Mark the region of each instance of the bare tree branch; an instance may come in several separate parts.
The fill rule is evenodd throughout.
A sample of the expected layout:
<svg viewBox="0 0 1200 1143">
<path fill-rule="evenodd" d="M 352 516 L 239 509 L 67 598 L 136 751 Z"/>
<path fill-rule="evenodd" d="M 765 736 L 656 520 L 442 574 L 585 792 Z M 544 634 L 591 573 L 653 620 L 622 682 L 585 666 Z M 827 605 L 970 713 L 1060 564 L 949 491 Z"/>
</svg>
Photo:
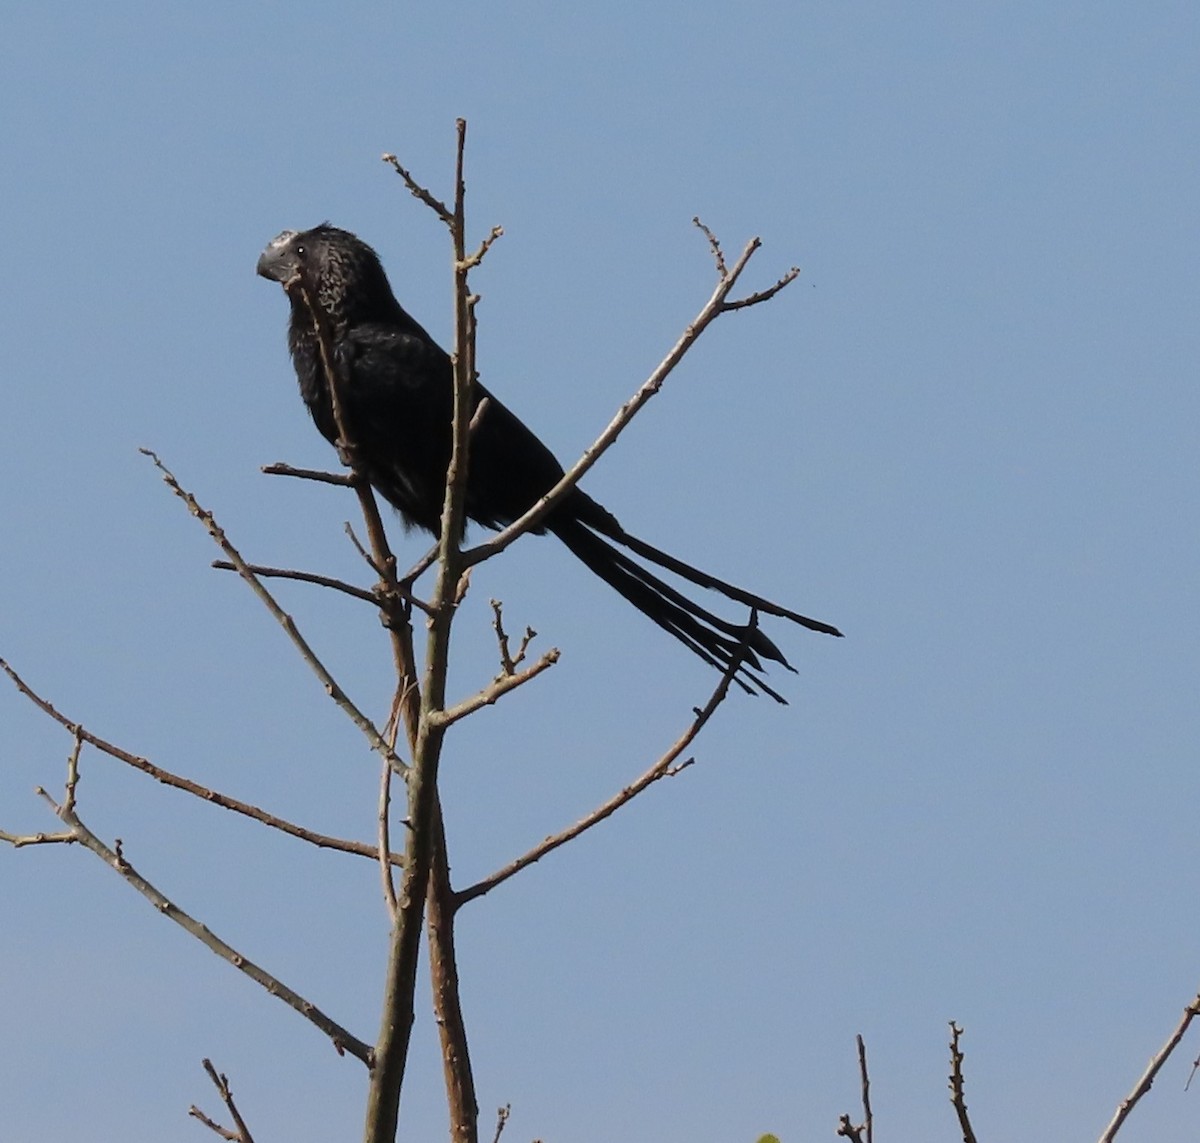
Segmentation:
<svg viewBox="0 0 1200 1143">
<path fill-rule="evenodd" d="M 377 821 L 378 855 L 390 854 L 391 781 L 394 771 L 385 761 L 381 767 L 380 789 Z M 392 862 L 379 858 L 382 888 L 389 918 L 394 925 L 398 912 Z M 389 739 L 394 746 L 399 727 L 401 694 L 397 692 L 389 730 Z"/>
<path fill-rule="evenodd" d="M 854 1125 L 848 1114 L 842 1114 L 839 1118 L 839 1124 L 836 1134 L 849 1139 L 853 1143 L 864 1143 L 862 1129 L 858 1126 Z"/>
<path fill-rule="evenodd" d="M 755 237 L 747 245 L 731 270 L 727 268 L 715 237 L 697 220 L 717 255 L 718 283 L 709 299 L 663 360 L 633 396 L 622 407 L 598 438 L 552 488 L 519 518 L 495 536 L 464 553 L 466 564 L 472 565 L 497 555 L 516 539 L 537 525 L 555 505 L 562 500 L 613 443 L 636 414 L 660 389 L 668 376 L 712 321 L 725 312 L 757 304 L 772 297 L 793 280 L 799 271 L 792 270 L 769 289 L 740 300 L 728 301 L 729 294 L 761 242 Z"/>
<path fill-rule="evenodd" d="M 453 222 L 454 216 L 444 203 L 431 194 L 426 188 L 417 183 L 409 171 L 401 165 L 394 154 L 386 153 L 381 156 L 383 162 L 388 163 L 401 177 L 412 194 L 430 208 L 445 223 L 449 225 Z"/>
<path fill-rule="evenodd" d="M 233 1143 L 237 1143 L 239 1137 L 237 1132 L 223 1127 L 211 1119 L 194 1104 L 189 1109 L 189 1116 L 196 1119 L 220 1137 Z"/>
<path fill-rule="evenodd" d="M 50 702 L 35 692 L 6 660 L 0 658 L 0 670 L 7 674 L 19 691 L 44 713 L 64 728 L 101 752 L 145 774 L 166 786 L 183 791 L 206 802 L 250 818 L 279 831 L 316 846 L 378 860 L 380 852 L 375 846 L 327 835 L 302 827 L 261 809 L 161 768 L 143 757 L 125 750 L 91 732 L 65 716 Z M 389 858 L 394 865 L 403 865 L 403 856 L 393 852 Z M 21 845 L 34 844 L 38 834 L 32 837 L 17 839 Z M 0 833 L 0 839 L 18 843 Z"/>
<path fill-rule="evenodd" d="M 227 1077 L 223 1074 L 218 1074 L 211 1061 L 206 1058 L 202 1062 L 205 1070 L 227 1108 L 236 1126 L 236 1130 L 231 1130 L 220 1127 L 193 1105 L 189 1110 L 190 1115 L 198 1119 L 223 1138 L 234 1143 L 254 1143 L 250 1132 L 235 1104 Z"/>
<path fill-rule="evenodd" d="M 729 275 L 721 244 L 715 235 L 705 223 L 697 216 L 692 219 L 694 225 L 704 234 L 709 243 L 715 262 L 719 280 L 723 281 L 727 279 Z"/>
<path fill-rule="evenodd" d="M 273 475 L 281 475 L 323 483 L 327 483 L 345 487 L 353 487 L 353 477 L 343 473 L 333 473 L 320 470 L 297 468 L 282 462 L 278 462 L 263 466 L 261 470 L 264 474 Z"/>
<path fill-rule="evenodd" d="M 493 628 L 496 634 L 502 671 L 506 676 L 514 674 L 518 665 L 523 661 L 530 644 L 538 633 L 532 628 L 527 626 L 515 657 L 511 652 L 509 638 L 503 624 L 502 604 L 497 600 L 493 599 L 489 601 L 493 612 Z"/>
<path fill-rule="evenodd" d="M 449 874 L 436 781 L 437 763 L 444 729 L 433 726 L 428 714 L 443 709 L 447 635 L 463 570 L 454 539 L 460 533 L 469 421 L 467 413 L 473 376 L 474 300 L 465 287 L 469 263 L 462 244 L 464 183 L 461 175 L 466 123 L 459 121 L 455 211 L 453 215 L 392 159 L 411 191 L 451 225 L 455 248 L 456 325 L 454 442 L 443 517 L 442 540 L 433 552 L 442 562 L 431 604 L 410 599 L 430 616 L 425 687 L 417 687 L 410 625 L 396 601 L 408 593 L 403 590 L 431 561 L 427 557 L 400 582 L 368 480 L 356 464 L 356 449 L 343 417 L 338 378 L 332 366 L 331 335 L 322 309 L 314 303 L 309 285 L 300 279 L 284 284 L 290 295 L 301 297 L 313 321 L 344 462 L 348 464 L 366 523 L 372 555 L 369 560 L 381 577 L 380 608 L 392 637 L 401 709 L 413 757 L 413 768 L 406 772 L 409 807 L 404 879 L 399 891 L 384 991 L 381 1027 L 368 1096 L 366 1138 L 369 1143 L 393 1140 L 413 1014 L 413 993 L 426 890 L 429 898 L 431 967 L 439 1029 L 442 1036 L 455 1138 L 474 1143 L 476 1111 L 458 998 L 453 963 L 452 909 L 438 910 L 437 901 L 450 898 Z"/>
<path fill-rule="evenodd" d="M 552 648 L 541 656 L 539 660 L 524 670 L 501 674 L 479 692 L 453 707 L 433 714 L 432 720 L 435 725 L 447 727 L 487 705 L 493 705 L 499 698 L 534 678 L 558 662 L 560 654 L 557 648 Z"/>
<path fill-rule="evenodd" d="M 465 120 L 457 120 L 455 200 L 452 214 L 393 160 L 393 164 L 413 192 L 450 226 L 454 257 L 455 311 L 454 393 L 452 440 L 438 544 L 438 568 L 427 627 L 425 675 L 414 725 L 405 714 L 412 745 L 412 766 L 407 777 L 409 822 L 405 865 L 384 990 L 382 1019 L 367 1104 L 365 1143 L 390 1143 L 394 1139 L 414 1012 L 413 997 L 424 909 L 429 907 L 431 971 L 454 1139 L 460 1143 L 476 1143 L 477 1108 L 459 1002 L 454 957 L 451 894 L 443 824 L 436 783 L 445 727 L 435 719 L 444 709 L 450 628 L 465 566 L 459 547 L 464 512 L 475 366 L 475 302 L 466 282 L 470 266 L 465 250 Z M 323 349 L 330 385 L 337 384 Z"/>
<path fill-rule="evenodd" d="M 372 1062 L 372 1049 L 310 1002 L 247 958 L 170 900 L 150 882 L 139 874 L 125 858 L 119 839 L 111 849 L 85 825 L 76 812 L 76 792 L 79 780 L 79 754 L 84 737 L 81 732 L 75 736 L 75 747 L 68 761 L 68 771 L 63 802 L 57 804 L 44 789 L 38 791 L 67 828 L 72 840 L 88 849 L 112 868 L 151 903 L 159 913 L 173 921 L 211 950 L 303 1016 L 329 1037 L 339 1054 L 347 1052 L 370 1066 Z"/>
<path fill-rule="evenodd" d="M 503 236 L 503 228 L 499 226 L 494 226 L 489 234 L 474 253 L 468 256 L 463 260 L 460 269 L 469 270 L 479 265 L 482 261 L 487 252 L 499 237 Z"/>
<path fill-rule="evenodd" d="M 175 477 L 152 450 L 142 448 L 140 452 L 149 457 L 162 474 L 165 482 L 202 524 L 243 578 L 284 629 L 304 660 L 322 683 L 326 692 L 360 730 L 374 749 L 379 753 L 401 774 L 408 768 L 388 745 L 374 724 L 348 697 L 300 633 L 291 616 L 282 609 L 229 540 L 210 512 L 202 507 L 191 493 L 182 488 Z"/>
<path fill-rule="evenodd" d="M 248 569 L 254 574 L 262 578 L 280 578 L 309 583 L 341 592 L 374 605 L 378 607 L 378 599 L 375 593 L 338 579 L 319 574 L 290 569 L 286 569 L 254 564 L 247 564 Z M 237 572 L 237 568 L 233 563 L 223 560 L 213 560 L 211 566 L 216 569 Z"/>
<path fill-rule="evenodd" d="M 792 267 L 771 286 L 763 290 L 751 294 L 743 298 L 725 302 L 722 307 L 722 312 L 730 312 L 762 303 L 773 297 L 798 277 L 800 273 L 799 267 Z"/>
<path fill-rule="evenodd" d="M 729 687 L 741 663 L 741 654 L 734 657 L 705 706 L 696 710 L 693 722 L 676 741 L 651 767 L 632 783 L 570 827 L 545 839 L 526 853 L 498 871 L 456 894 L 456 908 L 482 896 L 543 857 L 606 819 L 649 786 L 663 778 L 675 775 L 691 764 L 691 759 L 677 764 L 677 760 L 695 739 L 727 695 Z"/>
<path fill-rule="evenodd" d="M 964 1078 L 962 1068 L 964 1057 L 959 1047 L 959 1041 L 963 1030 L 952 1020 L 950 1024 L 951 1034 L 950 1048 L 951 1054 L 951 1071 L 949 1083 L 952 1104 L 956 1112 L 963 1138 L 963 1143 L 978 1143 L 969 1120 L 965 1099 Z"/>
<path fill-rule="evenodd" d="M 859 1033 L 856 1037 L 859 1065 L 861 1089 L 861 1098 L 864 1116 L 863 1123 L 867 1143 L 873 1143 L 873 1116 L 870 1103 L 870 1083 L 864 1038 Z"/>
<path fill-rule="evenodd" d="M 865 1042 L 860 1034 L 856 1038 L 860 1078 L 861 1101 L 863 1109 L 863 1122 L 858 1125 L 854 1124 L 849 1115 L 845 1113 L 839 1117 L 838 1135 L 848 1138 L 853 1143 L 873 1143 L 873 1119 L 869 1096 L 870 1083 L 866 1057 Z"/>
<path fill-rule="evenodd" d="M 454 897 L 450 879 L 441 807 L 437 805 L 435 821 L 434 851 L 427 897 L 429 972 L 442 1056 L 443 1071 L 453 1143 L 478 1143 L 478 1106 L 461 1002 L 456 949 Z"/>
<path fill-rule="evenodd" d="M 1200 1012 L 1200 994 L 1198 994 L 1185 1009 L 1178 1024 L 1162 1047 L 1154 1056 L 1130 1093 L 1119 1105 L 1113 1118 L 1100 1137 L 1099 1143 L 1111 1143 L 1130 1113 L 1143 1096 L 1150 1090 L 1158 1072 L 1183 1038 L 1191 1022 Z"/>
<path fill-rule="evenodd" d="M 16 834 L 0 829 L 0 841 L 10 845 L 14 848 L 19 848 L 30 846 L 56 844 L 72 844 L 77 842 L 78 838 L 71 832 L 48 833 L 42 832 L 26 835 Z M 40 795 L 46 793 L 41 787 L 37 787 L 36 792 Z"/>
</svg>

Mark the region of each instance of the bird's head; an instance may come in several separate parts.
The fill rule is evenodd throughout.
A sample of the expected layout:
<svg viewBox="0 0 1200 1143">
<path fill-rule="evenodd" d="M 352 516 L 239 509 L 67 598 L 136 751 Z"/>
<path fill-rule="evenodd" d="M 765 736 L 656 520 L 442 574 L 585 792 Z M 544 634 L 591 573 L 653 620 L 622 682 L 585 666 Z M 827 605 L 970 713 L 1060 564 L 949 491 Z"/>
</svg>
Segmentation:
<svg viewBox="0 0 1200 1143">
<path fill-rule="evenodd" d="M 256 267 L 256 271 L 258 275 L 285 285 L 300 273 L 301 267 L 308 254 L 308 250 L 300 232 L 289 230 L 285 230 L 270 242 L 259 257 Z"/>
<path fill-rule="evenodd" d="M 370 320 L 378 307 L 396 307 L 396 303 L 378 257 L 372 248 L 349 232 L 325 223 L 303 231 L 285 230 L 269 243 L 258 259 L 256 270 L 261 277 L 280 282 L 296 306 L 305 293 L 316 300 L 332 319 Z"/>
</svg>

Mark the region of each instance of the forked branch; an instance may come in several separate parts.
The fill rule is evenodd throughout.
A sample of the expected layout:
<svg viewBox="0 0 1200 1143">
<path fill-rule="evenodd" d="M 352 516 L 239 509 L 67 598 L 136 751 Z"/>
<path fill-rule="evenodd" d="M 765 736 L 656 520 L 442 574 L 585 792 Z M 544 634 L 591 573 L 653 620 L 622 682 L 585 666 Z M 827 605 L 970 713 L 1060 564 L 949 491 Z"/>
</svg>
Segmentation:
<svg viewBox="0 0 1200 1143">
<path fill-rule="evenodd" d="M 860 1124 L 855 1125 L 848 1114 L 840 1115 L 837 1135 L 847 1138 L 853 1143 L 873 1143 L 873 1118 L 870 1102 L 870 1084 L 864 1040 L 860 1033 L 856 1038 L 860 1079 L 860 1095 L 864 1118 Z"/>
<path fill-rule="evenodd" d="M 159 913 L 173 921 L 215 953 L 307 1019 L 330 1039 L 340 1055 L 347 1052 L 369 1066 L 372 1060 L 372 1049 L 310 1002 L 239 952 L 178 906 L 142 875 L 126 860 L 120 840 L 110 848 L 84 824 L 76 810 L 80 754 L 85 739 L 83 733 L 77 731 L 72 752 L 69 758 L 63 800 L 57 803 L 44 789 L 37 790 L 66 828 L 63 833 L 55 835 L 39 835 L 41 844 L 54 842 L 81 844 L 106 863 L 153 905 Z"/>
<path fill-rule="evenodd" d="M 596 462 L 614 443 L 632 419 L 661 388 L 666 379 L 712 321 L 723 313 L 759 304 L 775 296 L 799 274 L 799 268 L 793 268 L 769 288 L 740 299 L 730 300 L 729 295 L 761 242 L 756 236 L 749 241 L 731 269 L 727 267 L 720 245 L 710 230 L 696 219 L 696 225 L 703 231 L 714 251 L 718 270 L 718 283 L 709 299 L 656 369 L 620 410 L 596 440 L 552 488 L 521 516 L 491 539 L 465 552 L 464 559 L 469 566 L 497 555 L 516 539 L 536 526 L 557 503 L 562 500 Z"/>
<path fill-rule="evenodd" d="M 372 747 L 400 773 L 406 772 L 407 767 L 385 740 L 375 725 L 348 697 L 300 633 L 292 617 L 285 612 L 226 536 L 211 512 L 201 506 L 193 495 L 182 487 L 176 478 L 153 451 L 143 448 L 141 452 L 151 459 L 162 475 L 164 481 L 185 504 L 192 515 L 198 519 L 242 577 L 281 625 L 304 660 L 318 677 L 327 693 L 361 731 Z"/>
<path fill-rule="evenodd" d="M 0 669 L 10 678 L 17 690 L 45 714 L 65 729 L 102 753 L 152 778 L 162 784 L 189 794 L 211 804 L 255 820 L 269 827 L 316 846 L 378 860 L 379 851 L 376 847 L 351 840 L 326 835 L 298 825 L 253 805 L 227 795 L 165 769 L 100 737 L 64 715 L 48 700 L 36 692 L 4 659 L 0 658 Z M 389 858 L 395 866 L 404 862 L 400 854 L 392 853 Z M 34 844 L 30 839 L 21 838 L 20 845 Z M 0 832 L 0 840 L 12 840 Z"/>
<path fill-rule="evenodd" d="M 188 1114 L 197 1119 L 211 1130 L 231 1143 L 254 1143 L 252 1136 L 235 1104 L 227 1077 L 222 1073 L 217 1072 L 210 1060 L 206 1058 L 202 1061 L 203 1067 L 216 1088 L 235 1125 L 234 1129 L 223 1128 L 192 1104 Z"/>
</svg>

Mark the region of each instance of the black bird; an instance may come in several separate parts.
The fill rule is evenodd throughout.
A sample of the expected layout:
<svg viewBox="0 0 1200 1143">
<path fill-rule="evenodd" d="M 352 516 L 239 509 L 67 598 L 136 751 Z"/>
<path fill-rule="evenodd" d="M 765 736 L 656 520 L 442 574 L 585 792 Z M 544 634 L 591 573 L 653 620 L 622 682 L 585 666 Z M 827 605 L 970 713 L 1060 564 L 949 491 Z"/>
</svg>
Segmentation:
<svg viewBox="0 0 1200 1143">
<path fill-rule="evenodd" d="M 438 535 L 451 445 L 453 378 L 451 358 L 396 301 L 377 254 L 352 233 L 324 224 L 306 231 L 284 231 L 268 245 L 257 262 L 258 275 L 283 283 L 291 302 L 288 344 L 303 398 L 320 432 L 335 445 L 338 435 L 317 335 L 302 291 L 290 287 L 300 281 L 327 319 L 344 420 L 370 482 L 407 523 Z M 757 626 L 757 614 L 744 626 L 724 620 L 688 598 L 631 557 L 629 551 L 701 587 L 712 589 L 758 612 L 786 618 L 813 631 L 839 636 L 837 628 L 798 614 L 683 563 L 626 532 L 611 513 L 576 486 L 533 530 L 554 533 L 584 564 L 645 615 L 710 664 L 724 671 L 741 654 L 738 683 L 786 701 L 751 671 L 763 671 L 760 656 L 792 669 L 783 655 Z M 465 515 L 480 524 L 497 530 L 520 517 L 563 476 L 563 468 L 542 441 L 482 385 L 475 385 L 475 407 L 489 399 L 471 437 Z"/>
</svg>

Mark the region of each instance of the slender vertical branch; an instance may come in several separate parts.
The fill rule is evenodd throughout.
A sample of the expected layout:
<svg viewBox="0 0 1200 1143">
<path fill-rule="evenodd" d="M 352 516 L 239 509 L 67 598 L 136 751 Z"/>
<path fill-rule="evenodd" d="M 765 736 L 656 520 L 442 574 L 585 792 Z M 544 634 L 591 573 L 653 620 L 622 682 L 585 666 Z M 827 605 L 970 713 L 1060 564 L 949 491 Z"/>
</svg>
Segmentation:
<svg viewBox="0 0 1200 1143">
<path fill-rule="evenodd" d="M 844 1114 L 839 1117 L 839 1124 L 836 1134 L 850 1140 L 850 1143 L 873 1143 L 873 1119 L 869 1094 L 870 1084 L 864 1039 L 861 1034 L 856 1036 L 859 1068 L 861 1101 L 863 1109 L 863 1123 L 856 1125 L 848 1114 Z M 709 234 L 719 266 L 723 264 L 723 258 L 716 240 Z"/>
<path fill-rule="evenodd" d="M 951 1094 L 951 1101 L 958 1119 L 964 1143 L 977 1143 L 968 1115 L 965 1097 L 964 1077 L 962 1068 L 964 1056 L 959 1047 L 959 1042 L 963 1029 L 952 1020 L 950 1024 L 951 1034 L 950 1048 L 951 1054 L 951 1072 L 949 1083 Z"/>
<path fill-rule="evenodd" d="M 476 296 L 470 292 L 468 274 L 487 248 L 471 260 L 466 253 L 465 186 L 464 167 L 467 122 L 460 118 L 456 123 L 457 134 L 454 212 L 451 233 L 454 256 L 455 344 L 453 436 L 441 530 L 440 573 L 436 598 L 444 602 L 445 612 L 430 621 L 428 674 L 425 689 L 428 702 L 422 713 L 428 731 L 436 734 L 439 745 L 447 725 L 443 720 L 449 632 L 464 567 L 460 542 L 464 523 L 474 389 L 476 382 Z M 454 909 L 444 826 L 434 787 L 430 814 L 432 875 L 427 890 L 430 925 L 429 935 L 431 980 L 443 1057 L 443 1066 L 453 1138 L 457 1143 L 477 1143 L 478 1109 L 459 994 L 454 935 Z M 435 784 L 437 757 L 433 757 L 431 771 Z"/>
<path fill-rule="evenodd" d="M 873 1117 L 870 1101 L 870 1082 L 864 1037 L 860 1034 L 856 1036 L 860 1075 L 861 1099 L 864 1115 L 863 1125 L 865 1133 L 866 1143 L 873 1143 Z"/>
<path fill-rule="evenodd" d="M 395 919 L 397 912 L 396 894 L 390 858 L 390 826 L 392 769 L 385 764 L 381 768 L 381 773 L 377 828 L 377 834 L 379 841 L 378 858 L 382 887 L 389 917 Z"/>
<path fill-rule="evenodd" d="M 428 895 L 427 916 L 429 927 L 430 978 L 443 1059 L 443 1067 L 453 1143 L 477 1143 L 478 1105 L 461 1004 L 456 954 L 455 927 L 456 906 L 449 873 L 444 830 L 439 807 L 437 811 L 435 845 Z"/>
<path fill-rule="evenodd" d="M 464 229 L 465 206 L 464 157 L 467 125 L 460 119 L 457 123 L 455 204 L 450 225 L 454 256 L 455 312 L 454 392 L 451 459 L 448 467 L 438 549 L 438 569 L 427 622 L 426 662 L 410 772 L 407 777 L 409 827 L 397 920 L 393 928 L 382 1022 L 368 1099 L 365 1143 L 392 1143 L 398 1121 L 399 1099 L 413 1020 L 413 997 L 423 914 L 431 887 L 449 894 L 448 870 L 437 790 L 438 764 L 447 725 L 437 717 L 444 710 L 449 638 L 463 566 L 460 544 L 464 518 L 472 392 L 474 383 L 474 301 L 468 290 Z M 473 1108 L 452 1108 L 456 1138 L 474 1143 L 477 1115 Z M 442 931 L 434 952 L 454 954 Z M 440 1022 L 445 1050 L 446 1026 Z M 447 1055 L 448 1080 L 453 1071 Z M 456 1068 L 465 1059 L 455 1056 Z"/>
</svg>

